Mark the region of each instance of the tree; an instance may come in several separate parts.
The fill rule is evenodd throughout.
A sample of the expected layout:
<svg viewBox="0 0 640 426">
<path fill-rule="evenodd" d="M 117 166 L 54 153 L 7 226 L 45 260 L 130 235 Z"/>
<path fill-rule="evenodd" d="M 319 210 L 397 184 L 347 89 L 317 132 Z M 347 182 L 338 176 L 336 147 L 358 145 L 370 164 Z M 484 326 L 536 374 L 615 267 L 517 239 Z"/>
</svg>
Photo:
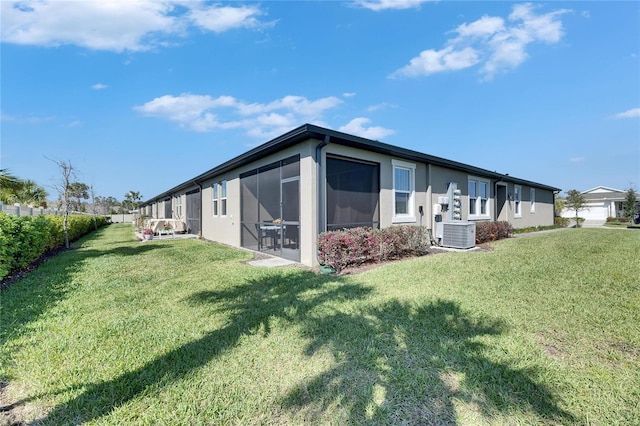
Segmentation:
<svg viewBox="0 0 640 426">
<path fill-rule="evenodd" d="M 581 222 L 585 220 L 579 217 L 579 212 L 585 209 L 587 201 L 582 193 L 574 189 L 567 191 L 567 196 L 565 200 L 565 204 L 566 208 L 570 209 L 575 211 L 575 215 L 576 227 L 580 227 Z"/>
<path fill-rule="evenodd" d="M 638 213 L 638 200 L 637 193 L 633 187 L 627 189 L 625 194 L 625 198 L 623 202 L 623 216 L 629 219 L 633 223 L 634 216 Z"/>
<path fill-rule="evenodd" d="M 142 197 L 142 195 L 137 191 L 130 191 L 125 194 L 125 199 L 122 205 L 131 210 L 134 210 L 138 208 L 141 203 Z"/>
<path fill-rule="evenodd" d="M 93 185 L 89 185 L 89 192 L 91 199 L 91 213 L 93 214 L 94 222 L 94 229 L 97 230 L 97 219 L 96 221 L 97 208 L 95 200 L 96 200 L 95 190 Z"/>
<path fill-rule="evenodd" d="M 59 167 L 60 178 L 53 186 L 59 194 L 64 213 L 63 220 L 63 231 L 65 243 L 65 248 L 69 249 L 68 217 L 71 209 L 71 198 L 72 194 L 70 189 L 73 181 L 76 177 L 77 171 L 70 161 L 58 160 L 51 160 Z"/>
<path fill-rule="evenodd" d="M 13 175 L 6 169 L 0 169 L 0 202 L 5 203 L 9 203 L 13 202 L 12 199 L 16 189 L 19 187 L 21 181 Z"/>
<path fill-rule="evenodd" d="M 560 198 L 556 197 L 554 201 L 555 215 L 556 216 L 561 216 L 562 211 L 565 209 L 565 200 Z"/>
<path fill-rule="evenodd" d="M 26 180 L 19 182 L 19 184 L 12 195 L 13 201 L 24 205 L 41 206 L 45 207 L 48 194 L 46 190 L 35 182 L 31 180 Z"/>
<path fill-rule="evenodd" d="M 82 199 L 87 200 L 89 197 L 89 187 L 85 184 L 81 182 L 74 182 L 70 183 L 69 188 L 69 196 L 75 200 L 75 211 L 83 211 Z"/>
</svg>

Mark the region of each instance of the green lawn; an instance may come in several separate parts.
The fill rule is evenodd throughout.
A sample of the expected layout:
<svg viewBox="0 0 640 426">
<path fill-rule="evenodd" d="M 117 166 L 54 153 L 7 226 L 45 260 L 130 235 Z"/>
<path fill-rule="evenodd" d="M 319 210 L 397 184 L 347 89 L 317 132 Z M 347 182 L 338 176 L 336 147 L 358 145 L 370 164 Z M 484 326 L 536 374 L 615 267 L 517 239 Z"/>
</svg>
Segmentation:
<svg viewBox="0 0 640 426">
<path fill-rule="evenodd" d="M 45 424 L 470 424 L 640 424 L 640 231 L 576 229 L 494 243 L 492 251 L 438 254 L 386 265 L 360 274 L 335 277 L 319 275 L 302 268 L 263 269 L 246 265 L 250 253 L 196 240 L 135 241 L 130 225 L 112 225 L 79 242 L 76 249 L 50 259 L 34 272 L 2 292 L 0 377 L 7 385 L 3 392 L 4 411 Z"/>
</svg>

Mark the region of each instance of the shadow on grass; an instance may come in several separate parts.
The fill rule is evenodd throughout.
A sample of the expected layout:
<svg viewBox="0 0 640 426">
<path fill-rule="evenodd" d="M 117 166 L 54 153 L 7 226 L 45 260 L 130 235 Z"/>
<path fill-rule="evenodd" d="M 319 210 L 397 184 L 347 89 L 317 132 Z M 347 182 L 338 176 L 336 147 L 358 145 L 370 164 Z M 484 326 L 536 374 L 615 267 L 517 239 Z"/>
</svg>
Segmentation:
<svg viewBox="0 0 640 426">
<path fill-rule="evenodd" d="M 261 332 L 268 336 L 271 328 L 270 324 L 273 319 L 280 318 L 295 322 L 304 316 L 305 312 L 328 301 L 339 300 L 351 300 L 363 298 L 371 290 L 354 284 L 330 285 L 333 280 L 308 271 L 300 270 L 301 272 L 285 276 L 278 275 L 251 281 L 228 290 L 199 292 L 184 302 L 191 304 L 212 304 L 230 314 L 227 326 L 173 350 L 138 369 L 123 374 L 111 380 L 81 385 L 83 391 L 81 395 L 53 409 L 42 422 L 49 423 L 80 424 L 108 415 L 111 411 L 153 388 L 167 386 L 214 359 L 226 350 L 232 349 L 243 335 Z M 291 306 L 297 307 L 295 314 L 290 313 Z"/>
<path fill-rule="evenodd" d="M 534 369 L 519 369 L 492 360 L 482 354 L 486 348 L 479 338 L 504 333 L 504 324 L 489 318 L 474 318 L 463 312 L 456 302 L 440 301 L 419 305 L 391 301 L 381 306 L 368 308 L 357 314 L 336 313 L 307 323 L 308 334 L 314 337 L 308 348 L 309 356 L 320 349 L 329 349 L 338 361 L 335 367 L 299 385 L 283 399 L 282 406 L 307 422 L 326 423 L 325 415 L 335 406 L 347 413 L 341 424 L 457 424 L 453 400 L 473 404 L 473 410 L 489 418 L 498 413 L 529 412 L 546 421 L 568 423 L 576 421 L 572 415 L 559 408 L 552 393 L 533 379 L 538 375 Z"/>
<path fill-rule="evenodd" d="M 323 423 L 335 421 L 334 411 L 338 410 L 346 416 L 341 423 L 420 424 L 456 424 L 454 399 L 476 405 L 478 413 L 490 418 L 495 413 L 529 412 L 542 421 L 570 423 L 574 417 L 559 408 L 551 392 L 535 381 L 537 371 L 517 368 L 491 360 L 484 355 L 483 337 L 504 333 L 504 324 L 489 318 L 473 318 L 451 301 L 439 301 L 418 305 L 391 301 L 383 305 L 353 309 L 370 295 L 372 289 L 344 278 L 326 277 L 303 270 L 282 275 L 275 272 L 264 278 L 251 280 L 229 289 L 198 292 L 183 302 L 197 306 L 205 305 L 229 314 L 227 325 L 200 338 L 173 350 L 135 370 L 121 374 L 111 380 L 81 385 L 82 393 L 70 401 L 53 408 L 43 422 L 78 424 L 102 418 L 129 401 L 168 386 L 235 347 L 243 335 L 262 333 L 268 337 L 275 319 L 297 325 L 309 339 L 307 355 L 311 356 L 320 349 L 329 350 L 337 361 L 334 367 L 301 383 L 279 401 L 294 419 L 302 422 Z M 341 311 L 341 302 L 350 308 Z"/>
</svg>

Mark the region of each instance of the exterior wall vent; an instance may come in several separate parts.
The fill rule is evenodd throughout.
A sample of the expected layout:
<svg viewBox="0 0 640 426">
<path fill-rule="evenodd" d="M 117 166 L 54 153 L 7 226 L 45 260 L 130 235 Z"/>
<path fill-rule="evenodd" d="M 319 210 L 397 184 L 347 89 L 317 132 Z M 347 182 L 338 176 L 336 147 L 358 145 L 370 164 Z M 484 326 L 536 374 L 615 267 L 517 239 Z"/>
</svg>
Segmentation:
<svg viewBox="0 0 640 426">
<path fill-rule="evenodd" d="M 464 222 L 455 221 L 451 222 L 443 222 L 439 224 L 441 227 L 442 232 L 438 235 L 441 239 L 441 245 L 444 247 L 463 249 L 467 249 L 475 247 L 476 228 L 476 224 L 472 222 Z"/>
</svg>

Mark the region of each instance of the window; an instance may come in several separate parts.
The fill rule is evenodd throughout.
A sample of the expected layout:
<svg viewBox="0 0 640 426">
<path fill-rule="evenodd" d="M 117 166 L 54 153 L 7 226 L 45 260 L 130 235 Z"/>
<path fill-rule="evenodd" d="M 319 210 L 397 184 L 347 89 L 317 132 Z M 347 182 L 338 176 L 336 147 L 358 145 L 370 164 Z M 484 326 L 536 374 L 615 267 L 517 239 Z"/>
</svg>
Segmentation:
<svg viewBox="0 0 640 426">
<path fill-rule="evenodd" d="M 530 213 L 535 213 L 535 190 L 536 189 L 532 188 L 530 190 Z"/>
<path fill-rule="evenodd" d="M 396 160 L 392 160 L 393 170 L 393 191 L 394 213 L 393 222 L 415 222 L 414 210 L 415 164 L 408 163 Z"/>
<path fill-rule="evenodd" d="M 522 213 L 521 208 L 521 186 L 515 185 L 514 188 L 514 216 L 517 217 L 521 217 Z"/>
<path fill-rule="evenodd" d="M 488 201 L 490 194 L 489 185 L 489 181 L 474 177 L 468 177 L 469 189 L 469 219 L 488 219 L 490 215 L 489 203 Z"/>
<path fill-rule="evenodd" d="M 227 213 L 227 181 L 225 180 L 220 183 L 221 189 L 221 195 L 220 199 L 221 207 L 221 215 L 226 217 Z"/>
<path fill-rule="evenodd" d="M 177 197 L 176 198 L 176 202 L 177 218 L 181 219 L 183 218 L 182 211 L 182 198 L 183 197 L 179 196 Z"/>
<path fill-rule="evenodd" d="M 212 195 L 213 207 L 212 205 L 213 212 L 213 216 L 218 216 L 219 213 L 218 208 L 219 204 L 218 195 L 219 192 L 218 187 L 219 185 L 215 182 L 212 186 Z"/>
</svg>

